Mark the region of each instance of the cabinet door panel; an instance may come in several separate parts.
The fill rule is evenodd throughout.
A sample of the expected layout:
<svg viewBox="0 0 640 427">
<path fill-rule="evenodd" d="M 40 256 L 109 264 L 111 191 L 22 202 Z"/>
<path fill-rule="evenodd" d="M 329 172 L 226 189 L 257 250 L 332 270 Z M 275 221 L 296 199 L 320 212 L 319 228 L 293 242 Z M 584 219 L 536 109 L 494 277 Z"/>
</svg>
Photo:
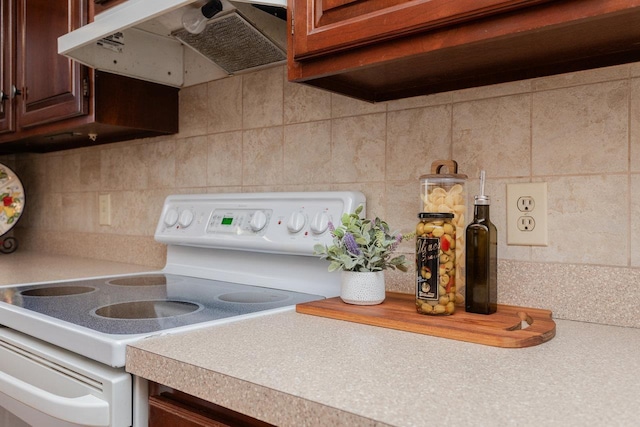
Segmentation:
<svg viewBox="0 0 640 427">
<path fill-rule="evenodd" d="M 15 126 L 14 111 L 9 96 L 11 85 L 14 80 L 13 50 L 15 41 L 11 18 L 12 8 L 12 2 L 9 0 L 0 0 L 0 87 L 2 98 L 0 101 L 0 134 L 15 131 Z"/>
<path fill-rule="evenodd" d="M 545 2 L 550 0 L 289 0 L 289 6 L 292 10 L 294 32 L 293 53 L 295 59 L 303 59 L 340 51 L 415 33 L 428 31 L 437 28 L 456 25 L 471 20 Z"/>
<path fill-rule="evenodd" d="M 152 395 L 149 399 L 149 426 L 154 427 L 232 427 L 228 424 L 219 422 L 206 417 L 205 415 L 177 402 Z"/>
<path fill-rule="evenodd" d="M 17 41 L 17 87 L 21 92 L 18 112 L 18 121 L 22 129 L 87 113 L 88 103 L 83 95 L 82 73 L 84 67 L 57 53 L 57 38 L 81 25 L 85 18 L 84 8 L 80 0 L 19 0 L 17 11 L 17 26 L 20 36 Z"/>
</svg>

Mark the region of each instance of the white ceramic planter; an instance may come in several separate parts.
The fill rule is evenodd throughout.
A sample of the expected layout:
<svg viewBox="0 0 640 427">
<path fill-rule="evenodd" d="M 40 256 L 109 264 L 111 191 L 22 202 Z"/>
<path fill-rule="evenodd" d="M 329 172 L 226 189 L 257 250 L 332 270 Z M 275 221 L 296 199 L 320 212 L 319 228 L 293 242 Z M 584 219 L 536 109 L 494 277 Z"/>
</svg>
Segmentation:
<svg viewBox="0 0 640 427">
<path fill-rule="evenodd" d="M 341 299 L 346 303 L 357 305 L 374 305 L 382 303 L 385 298 L 385 284 L 384 271 L 372 272 L 362 272 L 342 271 L 341 295 Z"/>
</svg>

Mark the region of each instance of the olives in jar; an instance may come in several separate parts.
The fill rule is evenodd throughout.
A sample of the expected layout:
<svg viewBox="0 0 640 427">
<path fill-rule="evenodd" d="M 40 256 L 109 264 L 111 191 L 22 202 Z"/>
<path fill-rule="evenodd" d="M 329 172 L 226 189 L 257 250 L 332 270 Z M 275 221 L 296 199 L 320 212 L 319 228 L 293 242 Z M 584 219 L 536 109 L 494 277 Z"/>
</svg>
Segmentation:
<svg viewBox="0 0 640 427">
<path fill-rule="evenodd" d="M 456 290 L 456 228 L 452 223 L 453 213 L 432 213 L 422 212 L 418 215 L 419 221 L 416 226 L 416 308 L 418 313 L 433 315 L 444 315 L 453 314 L 455 310 L 455 305 L 458 298 Z"/>
</svg>

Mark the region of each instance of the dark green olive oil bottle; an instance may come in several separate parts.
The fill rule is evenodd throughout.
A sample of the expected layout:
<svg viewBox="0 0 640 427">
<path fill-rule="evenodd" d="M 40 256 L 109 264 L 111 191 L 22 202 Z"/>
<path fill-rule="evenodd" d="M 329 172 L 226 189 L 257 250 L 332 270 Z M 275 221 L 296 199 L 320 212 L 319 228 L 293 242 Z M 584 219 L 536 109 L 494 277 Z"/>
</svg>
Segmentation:
<svg viewBox="0 0 640 427">
<path fill-rule="evenodd" d="M 465 242 L 465 285 L 466 289 L 465 302 L 465 310 L 472 313 L 487 314 L 495 313 L 497 309 L 497 229 L 490 219 L 490 199 L 484 193 L 485 172 L 482 171 L 480 176 L 481 186 L 481 194 L 475 197 L 473 221 L 466 227 Z"/>
</svg>

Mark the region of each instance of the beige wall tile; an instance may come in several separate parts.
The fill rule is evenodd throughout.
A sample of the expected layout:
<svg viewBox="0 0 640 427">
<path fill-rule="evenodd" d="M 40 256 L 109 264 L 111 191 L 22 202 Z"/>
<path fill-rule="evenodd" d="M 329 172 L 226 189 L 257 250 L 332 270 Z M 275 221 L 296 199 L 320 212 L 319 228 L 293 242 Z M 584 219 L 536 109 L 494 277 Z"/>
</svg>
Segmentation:
<svg viewBox="0 0 640 427">
<path fill-rule="evenodd" d="M 176 149 L 176 139 L 167 139 L 165 140 L 158 140 L 150 142 L 143 147 L 147 161 L 149 165 L 148 169 L 148 188 L 152 189 L 165 188 L 171 188 L 175 187 L 176 171 L 176 159 L 175 155 Z"/>
<path fill-rule="evenodd" d="M 529 176 L 530 172 L 530 95 L 514 95 L 504 97 L 453 104 L 453 140 L 452 149 L 453 157 L 458 163 L 462 173 L 472 177 L 478 177 L 481 169 L 486 170 L 487 178 Z"/>
<path fill-rule="evenodd" d="M 61 231 L 72 232 L 93 232 L 97 229 L 96 212 L 98 203 L 97 195 L 93 192 L 70 192 L 68 193 L 61 193 L 60 196 L 62 203 L 61 209 L 65 210 L 61 217 Z"/>
<path fill-rule="evenodd" d="M 630 72 L 630 67 L 627 63 L 622 65 L 614 66 L 563 74 L 534 79 L 532 81 L 532 89 L 535 91 L 541 91 L 560 88 L 610 81 L 629 78 Z"/>
<path fill-rule="evenodd" d="M 133 236 L 153 236 L 159 219 L 159 215 L 166 197 L 174 192 L 164 189 L 158 190 L 136 191 L 120 191 L 111 194 L 111 202 L 112 226 L 102 226 L 100 230 L 104 233 Z"/>
<path fill-rule="evenodd" d="M 65 191 L 97 191 L 100 187 L 100 151 L 77 150 L 65 155 L 57 156 L 60 161 L 64 164 L 62 171 L 61 183 Z"/>
<path fill-rule="evenodd" d="M 387 113 L 388 128 L 387 133 L 386 160 L 386 180 L 417 180 L 421 175 L 430 173 L 430 165 L 434 160 L 450 158 L 451 142 L 451 106 L 446 104 L 441 106 L 413 109 Z"/>
<path fill-rule="evenodd" d="M 207 101 L 205 121 L 208 133 L 215 133 L 233 131 L 242 129 L 243 121 L 243 115 L 242 111 L 243 105 L 242 87 L 243 81 L 242 76 L 236 76 L 225 79 L 212 81 L 207 84 L 207 90 L 209 97 Z"/>
<path fill-rule="evenodd" d="M 111 226 L 99 226 L 101 232 L 110 234 L 127 235 L 138 234 L 143 227 L 140 226 L 140 220 L 142 205 L 147 198 L 145 192 L 119 191 L 110 193 L 111 213 Z M 132 196 L 135 194 L 139 196 L 137 199 Z M 131 205 L 128 203 L 134 203 Z"/>
<path fill-rule="evenodd" d="M 628 221 L 619 219 L 625 216 L 629 206 L 628 191 L 628 177 L 624 175 L 595 175 L 591 176 L 580 176 L 547 178 L 548 186 L 548 221 L 549 247 L 532 247 L 532 261 L 553 262 L 603 264 L 614 266 L 628 266 L 629 247 L 628 242 L 629 228 Z"/>
<path fill-rule="evenodd" d="M 370 103 L 358 100 L 348 97 L 336 94 L 332 94 L 332 117 L 337 118 L 358 115 L 378 113 L 387 111 L 387 103 Z"/>
<path fill-rule="evenodd" d="M 518 81 L 472 88 L 456 91 L 452 93 L 452 101 L 455 103 L 491 98 L 504 97 L 504 96 L 528 93 L 531 91 L 531 80 L 521 80 L 523 81 Z"/>
<path fill-rule="evenodd" d="M 386 207 L 385 203 L 386 197 L 385 181 L 379 181 L 377 182 L 332 184 L 329 190 L 340 191 L 360 191 L 366 196 L 366 206 L 365 213 L 367 217 L 373 217 L 377 216 L 387 219 Z"/>
<path fill-rule="evenodd" d="M 275 127 L 243 131 L 243 185 L 256 185 L 260 186 L 269 185 L 278 185 L 283 183 L 283 127 Z"/>
<path fill-rule="evenodd" d="M 14 165 L 8 164 L 19 177 L 28 196 L 34 194 L 46 192 L 51 190 L 51 180 L 49 177 L 48 156 L 34 155 L 24 155 L 15 158 Z M 60 179 L 56 180 L 59 184 Z"/>
<path fill-rule="evenodd" d="M 207 130 L 209 111 L 208 109 L 210 100 L 207 84 L 203 84 L 180 89 L 179 95 L 179 132 L 178 136 L 182 138 L 206 134 Z"/>
<path fill-rule="evenodd" d="M 236 132 L 232 132 L 216 134 L 208 136 L 207 171 L 207 185 L 213 187 L 223 187 L 241 185 L 242 181 L 243 147 L 241 130 Z"/>
<path fill-rule="evenodd" d="M 48 154 L 44 157 L 46 168 L 45 178 L 46 180 L 43 184 L 42 191 L 55 192 L 59 192 L 64 191 L 62 183 L 63 183 L 68 172 L 64 159 L 64 154 L 58 153 L 54 154 Z"/>
<path fill-rule="evenodd" d="M 629 125 L 629 136 L 630 146 L 629 150 L 630 172 L 640 172 L 640 79 L 636 78 L 631 80 L 630 96 L 631 98 L 630 104 Z"/>
<path fill-rule="evenodd" d="M 147 188 L 148 178 L 147 172 L 149 165 L 145 157 L 143 145 L 124 145 L 118 144 L 100 151 L 101 191 L 114 190 L 126 190 L 137 189 L 141 190 Z"/>
<path fill-rule="evenodd" d="M 454 92 L 443 92 L 445 93 L 440 93 L 422 96 L 413 97 L 390 101 L 387 102 L 387 107 L 388 111 L 394 111 L 425 107 L 448 104 L 452 102 Z"/>
<path fill-rule="evenodd" d="M 217 186 L 209 187 L 204 191 L 199 191 L 199 192 L 212 194 L 215 193 L 240 193 L 244 191 L 249 193 L 248 187 L 244 187 L 240 185 L 235 185 L 237 186 L 223 186 L 221 187 Z"/>
<path fill-rule="evenodd" d="M 633 267 L 640 267 L 640 174 L 632 174 L 630 180 L 630 231 L 629 235 L 630 245 L 630 265 Z"/>
<path fill-rule="evenodd" d="M 331 116 L 331 93 L 301 84 L 284 82 L 284 123 L 289 124 L 312 121 L 329 119 Z"/>
<path fill-rule="evenodd" d="M 418 220 L 417 216 L 420 211 L 419 206 L 421 202 L 419 197 L 420 193 L 417 182 L 410 181 L 408 182 L 387 182 L 385 186 L 385 211 L 379 214 L 374 212 L 370 217 L 380 216 L 388 223 L 392 231 L 400 232 L 404 234 L 414 232 Z M 411 253 L 415 252 L 415 239 L 403 242 L 398 246 L 398 251 Z"/>
<path fill-rule="evenodd" d="M 176 148 L 175 152 L 176 160 L 176 185 L 179 187 L 206 187 L 208 174 L 207 169 L 208 163 L 207 159 L 208 153 L 207 135 L 178 140 L 176 142 Z"/>
<path fill-rule="evenodd" d="M 386 122 L 384 114 L 373 114 L 369 115 L 351 117 L 334 120 L 332 130 L 332 158 L 331 162 L 332 174 L 335 182 L 358 182 L 383 180 L 385 175 L 385 150 Z"/>
<path fill-rule="evenodd" d="M 284 150 L 283 155 L 284 163 L 283 178 L 285 183 L 297 183 L 302 184 L 319 183 L 330 184 L 332 179 L 331 172 L 331 121 L 322 121 L 285 126 L 284 131 Z"/>
<path fill-rule="evenodd" d="M 17 227 L 32 227 L 37 229 L 62 230 L 62 223 L 63 217 L 73 215 L 72 211 L 63 206 L 62 198 L 60 193 L 46 192 L 33 192 L 26 195 L 24 215 L 21 217 Z"/>
<path fill-rule="evenodd" d="M 243 80 L 243 129 L 251 129 L 272 126 L 278 126 L 283 124 L 283 92 L 284 82 L 283 77 L 284 69 L 280 67 L 275 67 L 242 76 Z"/>
<path fill-rule="evenodd" d="M 532 135 L 533 175 L 542 175 L 588 173 L 619 172 L 628 170 L 627 155 L 628 148 L 629 86 L 628 80 L 610 82 L 537 93 L 533 94 Z"/>
</svg>

